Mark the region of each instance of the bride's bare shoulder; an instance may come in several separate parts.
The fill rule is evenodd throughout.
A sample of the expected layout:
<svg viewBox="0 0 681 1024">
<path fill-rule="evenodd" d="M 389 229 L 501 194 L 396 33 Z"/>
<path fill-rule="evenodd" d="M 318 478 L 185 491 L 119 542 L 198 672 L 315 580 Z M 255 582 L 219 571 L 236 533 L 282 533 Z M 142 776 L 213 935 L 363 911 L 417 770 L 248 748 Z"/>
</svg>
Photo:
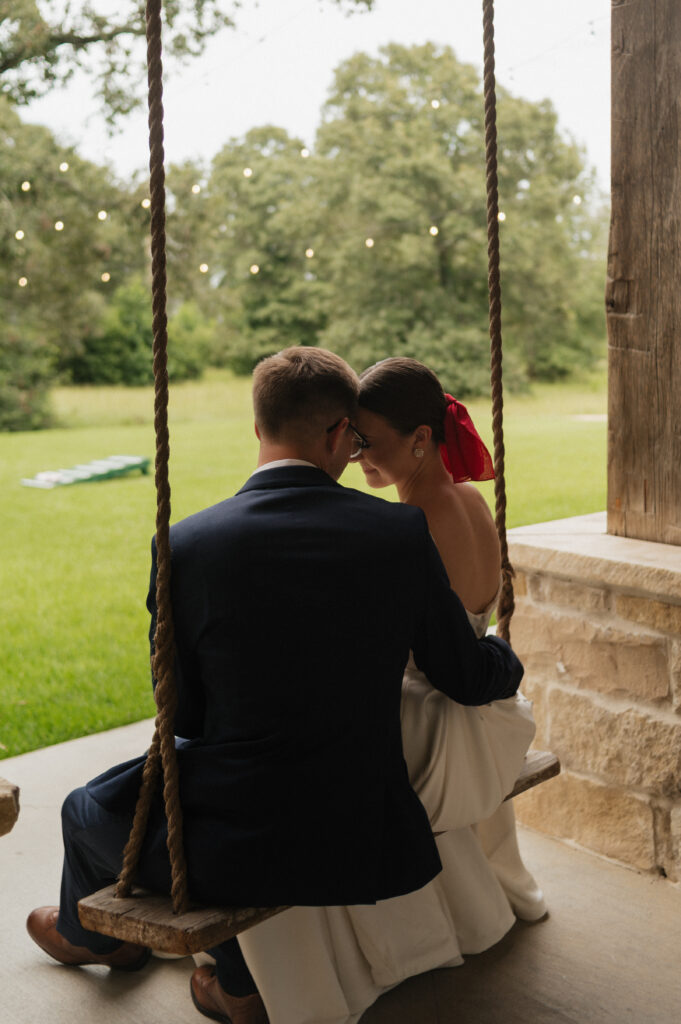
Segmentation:
<svg viewBox="0 0 681 1024">
<path fill-rule="evenodd" d="M 450 582 L 471 612 L 486 606 L 495 594 L 500 572 L 500 560 L 499 543 L 493 518 L 484 497 L 473 484 L 451 484 L 429 496 L 428 507 L 424 507 L 432 535 L 449 575 Z"/>
</svg>

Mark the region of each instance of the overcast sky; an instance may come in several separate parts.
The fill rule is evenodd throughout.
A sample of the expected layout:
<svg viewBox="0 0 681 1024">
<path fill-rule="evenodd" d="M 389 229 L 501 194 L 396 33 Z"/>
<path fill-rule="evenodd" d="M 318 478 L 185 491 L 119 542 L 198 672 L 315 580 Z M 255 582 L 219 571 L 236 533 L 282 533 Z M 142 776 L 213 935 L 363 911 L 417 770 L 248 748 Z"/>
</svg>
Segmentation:
<svg viewBox="0 0 681 1024">
<path fill-rule="evenodd" d="M 166 161 L 176 162 L 189 158 L 210 159 L 229 138 L 239 136 L 255 125 L 276 123 L 311 144 L 335 66 L 358 50 L 374 53 L 387 41 L 414 44 L 430 41 L 451 46 L 459 59 L 482 67 L 482 0 L 377 0 L 375 12 L 346 17 L 317 0 L 244 0 L 237 31 L 226 32 L 212 42 L 204 56 L 165 81 Z M 514 94 L 533 100 L 550 98 L 558 111 L 560 127 L 586 148 L 588 163 L 596 167 L 602 188 L 609 190 L 610 0 L 496 0 L 496 44 L 497 80 Z M 101 117 L 88 97 L 92 87 L 77 79 L 66 92 L 59 90 L 22 113 L 27 119 L 49 125 L 62 143 L 75 144 L 82 156 L 108 164 L 123 178 L 148 166 L 146 112 L 128 118 L 123 131 L 110 140 L 105 133 Z M 104 9 L 114 0 L 99 0 L 97 6 Z"/>
</svg>

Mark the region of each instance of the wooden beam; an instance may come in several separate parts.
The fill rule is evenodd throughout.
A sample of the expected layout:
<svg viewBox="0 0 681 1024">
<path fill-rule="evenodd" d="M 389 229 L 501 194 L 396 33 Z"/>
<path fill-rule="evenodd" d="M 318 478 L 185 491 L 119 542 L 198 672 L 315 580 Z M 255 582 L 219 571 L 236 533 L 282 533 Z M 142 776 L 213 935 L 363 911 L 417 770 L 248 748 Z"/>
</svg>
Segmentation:
<svg viewBox="0 0 681 1024">
<path fill-rule="evenodd" d="M 612 0 L 612 137 L 611 180 L 612 206 L 606 290 L 606 306 L 609 352 L 608 471 L 608 533 L 681 545 L 681 287 L 681 62 L 681 4 L 676 0 Z"/>
</svg>

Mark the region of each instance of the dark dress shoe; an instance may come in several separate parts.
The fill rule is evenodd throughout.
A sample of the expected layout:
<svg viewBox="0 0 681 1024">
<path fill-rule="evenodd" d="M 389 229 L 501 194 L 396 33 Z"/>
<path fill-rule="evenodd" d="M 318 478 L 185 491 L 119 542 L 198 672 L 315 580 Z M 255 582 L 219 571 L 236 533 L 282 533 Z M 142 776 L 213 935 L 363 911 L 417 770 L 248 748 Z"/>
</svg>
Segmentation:
<svg viewBox="0 0 681 1024">
<path fill-rule="evenodd" d="M 95 954 L 85 947 L 75 946 L 58 932 L 56 926 L 59 911 L 59 907 L 47 906 L 34 909 L 27 919 L 26 926 L 30 937 L 51 957 L 63 964 L 73 966 L 95 964 L 108 966 L 113 969 L 124 971 L 137 971 L 146 964 L 151 954 L 150 950 L 142 946 L 126 942 L 113 952 L 108 954 Z"/>
<path fill-rule="evenodd" d="M 190 983 L 192 1001 L 199 1012 L 213 1020 L 228 1024 L 268 1024 L 268 1017 L 262 999 L 258 993 L 241 997 L 232 996 L 223 989 L 218 981 L 214 967 L 204 966 L 194 970 Z"/>
</svg>

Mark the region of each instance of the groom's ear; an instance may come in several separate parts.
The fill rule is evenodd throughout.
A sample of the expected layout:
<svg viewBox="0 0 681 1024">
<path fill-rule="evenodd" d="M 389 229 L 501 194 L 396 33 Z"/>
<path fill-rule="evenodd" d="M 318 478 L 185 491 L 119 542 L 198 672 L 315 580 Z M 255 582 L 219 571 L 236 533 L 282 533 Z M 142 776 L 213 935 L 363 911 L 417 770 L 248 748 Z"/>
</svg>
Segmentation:
<svg viewBox="0 0 681 1024">
<path fill-rule="evenodd" d="M 326 439 L 326 444 L 327 448 L 331 454 L 335 454 L 344 436 L 349 424 L 349 418 L 346 416 L 342 418 L 331 432 L 327 432 Z"/>
<path fill-rule="evenodd" d="M 261 436 L 259 428 L 257 422 L 254 421 L 254 428 L 255 434 L 259 442 L 260 440 L 261 442 Z"/>
</svg>

